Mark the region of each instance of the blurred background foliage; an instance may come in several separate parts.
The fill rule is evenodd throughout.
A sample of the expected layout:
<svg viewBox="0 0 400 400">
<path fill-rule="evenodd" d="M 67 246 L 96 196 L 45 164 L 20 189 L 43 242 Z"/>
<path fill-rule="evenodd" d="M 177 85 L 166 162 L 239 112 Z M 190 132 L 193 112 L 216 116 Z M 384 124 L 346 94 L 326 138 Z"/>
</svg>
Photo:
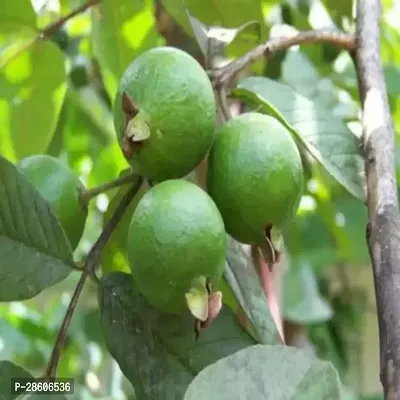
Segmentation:
<svg viewBox="0 0 400 400">
<path fill-rule="evenodd" d="M 193 30 L 181 0 L 106 0 L 71 19 L 42 39 L 38 32 L 83 4 L 84 0 L 3 0 L 0 9 L 0 153 L 13 162 L 33 153 L 45 153 L 58 157 L 70 166 L 88 187 L 116 178 L 127 165 L 116 141 L 112 120 L 112 106 L 119 78 L 127 65 L 135 56 L 152 47 L 166 44 L 182 48 L 204 64 L 206 60 L 193 36 Z M 319 356 L 332 361 L 349 387 L 349 399 L 381 399 L 378 377 L 378 344 L 372 279 L 365 240 L 366 208 L 341 188 L 315 163 L 309 162 L 305 157 L 307 185 L 296 220 L 286 238 L 288 267 L 284 277 L 282 299 L 286 334 L 290 344 L 312 347 Z M 186 4 L 192 15 L 208 26 L 229 28 L 225 34 L 234 38 L 222 52 L 223 60 L 236 58 L 274 33 L 285 32 L 289 25 L 301 30 L 337 27 L 346 31 L 354 31 L 353 2 L 346 0 L 187 0 Z M 355 134 L 360 133 L 357 81 L 352 61 L 348 54 L 328 45 L 311 45 L 279 52 L 271 60 L 255 63 L 247 73 L 255 73 L 285 82 L 301 94 L 324 106 L 345 121 Z M 73 399 L 134 399 L 132 389 L 105 348 L 100 329 L 95 286 L 89 282 L 81 299 L 70 329 L 59 369 L 60 376 L 74 376 L 80 384 Z M 31 300 L 0 305 L 0 359 L 10 359 L 39 375 L 46 366 L 58 328 L 78 277 L 74 272 L 65 280 Z M 382 22 L 382 58 L 396 132 L 400 124 L 400 2 L 384 0 L 384 16 Z M 75 253 L 76 260 L 83 260 L 118 200 L 124 194 L 122 189 L 99 195 L 92 204 L 84 235 Z M 121 224 L 103 252 L 102 267 L 106 270 L 126 270 L 127 266 L 123 248 L 127 224 Z M 397 148 L 400 153 L 399 138 L 397 134 Z M 400 176 L 400 157 L 397 171 Z"/>
</svg>

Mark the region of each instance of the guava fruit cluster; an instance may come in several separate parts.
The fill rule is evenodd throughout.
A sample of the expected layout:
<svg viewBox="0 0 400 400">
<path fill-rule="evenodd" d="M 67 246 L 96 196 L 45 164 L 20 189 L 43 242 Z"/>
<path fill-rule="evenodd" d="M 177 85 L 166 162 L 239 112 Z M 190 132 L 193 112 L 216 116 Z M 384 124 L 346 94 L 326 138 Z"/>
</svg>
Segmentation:
<svg viewBox="0 0 400 400">
<path fill-rule="evenodd" d="M 188 307 L 197 320 L 204 321 L 217 313 L 209 307 L 218 303 L 217 289 L 223 273 L 227 250 L 227 233 L 242 243 L 261 245 L 273 228 L 281 232 L 290 222 L 296 213 L 303 190 L 303 171 L 301 157 L 290 132 L 273 117 L 254 112 L 245 113 L 228 121 L 217 130 L 214 94 L 208 76 L 196 60 L 180 49 L 162 47 L 147 51 L 133 61 L 122 76 L 114 106 L 114 124 L 122 151 L 135 170 L 151 181 L 154 185 L 139 201 L 131 219 L 127 241 L 128 257 L 135 285 L 150 304 L 165 312 L 180 313 Z M 201 161 L 208 158 L 207 192 L 184 178 L 198 166 Z"/>
<path fill-rule="evenodd" d="M 58 219 L 70 243 L 73 250 L 76 248 L 83 234 L 88 212 L 87 205 L 81 201 L 81 195 L 85 188 L 83 184 L 80 180 L 70 168 L 58 159 L 48 155 L 39 154 L 27 157 L 21 160 L 16 166 L 24 176 L 37 190 L 44 199 L 48 201 L 55 215 Z"/>
</svg>

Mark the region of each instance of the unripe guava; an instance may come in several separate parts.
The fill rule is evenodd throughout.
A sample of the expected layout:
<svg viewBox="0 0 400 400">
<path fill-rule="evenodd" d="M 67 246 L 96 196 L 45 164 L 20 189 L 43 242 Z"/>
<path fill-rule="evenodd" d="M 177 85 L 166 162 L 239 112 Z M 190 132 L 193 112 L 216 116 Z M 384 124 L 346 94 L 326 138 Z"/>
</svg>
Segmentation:
<svg viewBox="0 0 400 400">
<path fill-rule="evenodd" d="M 280 233 L 296 214 L 303 190 L 304 178 L 301 158 L 296 144 L 289 131 L 276 119 L 267 115 L 254 112 L 249 112 L 236 117 L 225 123 L 220 129 L 209 155 L 209 161 L 207 177 L 207 185 L 209 193 L 218 207 L 224 220 L 226 231 L 238 241 L 248 244 L 261 244 L 270 229 L 274 227 Z"/>
<path fill-rule="evenodd" d="M 217 287 L 224 269 L 226 253 L 226 235 L 223 220 L 216 206 L 208 194 L 196 185 L 182 179 L 165 181 L 155 186 L 142 197 L 132 217 L 127 240 L 128 255 L 134 280 L 138 289 L 151 305 L 164 312 L 177 313 L 184 311 L 187 305 L 188 293 L 202 292 L 208 280 L 212 289 Z"/>
<path fill-rule="evenodd" d="M 194 58 L 182 50 L 170 47 L 159 47 L 147 51 L 135 59 L 126 69 L 121 79 L 114 105 L 114 124 L 120 144 L 126 158 L 143 175 L 155 181 L 184 177 L 193 170 L 204 158 L 212 143 L 215 131 L 215 101 L 212 87 L 206 72 Z"/>
<path fill-rule="evenodd" d="M 26 178 L 50 204 L 54 213 L 57 217 L 69 240 L 72 249 L 75 249 L 81 238 L 83 233 L 88 212 L 87 206 L 81 203 L 80 198 L 80 194 L 84 190 L 84 186 L 80 180 L 69 167 L 65 165 L 59 160 L 53 157 L 46 155 L 32 155 L 20 161 L 17 166 L 19 170 Z"/>
</svg>

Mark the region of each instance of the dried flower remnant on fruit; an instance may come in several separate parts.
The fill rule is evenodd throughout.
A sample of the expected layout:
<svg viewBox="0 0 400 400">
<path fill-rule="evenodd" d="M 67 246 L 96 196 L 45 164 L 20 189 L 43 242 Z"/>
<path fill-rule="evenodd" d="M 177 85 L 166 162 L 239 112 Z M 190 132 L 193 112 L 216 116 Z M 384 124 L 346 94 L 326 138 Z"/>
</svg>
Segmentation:
<svg viewBox="0 0 400 400">
<path fill-rule="evenodd" d="M 127 118 L 127 122 L 132 119 L 138 114 L 138 110 L 135 105 L 132 99 L 124 92 L 122 95 L 122 108 Z"/>
<path fill-rule="evenodd" d="M 200 331 L 209 327 L 213 321 L 217 318 L 222 308 L 222 292 L 218 291 L 209 294 L 208 299 L 208 313 L 207 318 L 204 322 L 199 319 L 195 319 L 195 331 L 196 341 L 199 337 Z"/>
<path fill-rule="evenodd" d="M 140 118 L 140 113 L 133 100 L 124 92 L 122 93 L 121 102 L 122 109 L 126 117 L 126 123 L 124 127 L 124 134 L 122 140 L 122 151 L 126 159 L 131 159 L 134 153 L 135 147 L 139 145 L 150 136 L 150 128 L 146 121 Z M 134 119 L 137 118 L 137 121 Z"/>
</svg>

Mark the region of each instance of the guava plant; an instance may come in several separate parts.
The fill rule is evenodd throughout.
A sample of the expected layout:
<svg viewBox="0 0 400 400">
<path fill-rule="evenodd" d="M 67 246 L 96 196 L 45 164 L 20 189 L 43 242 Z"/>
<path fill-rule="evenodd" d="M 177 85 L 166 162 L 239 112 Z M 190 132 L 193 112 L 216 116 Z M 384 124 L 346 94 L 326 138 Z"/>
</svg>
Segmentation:
<svg viewBox="0 0 400 400">
<path fill-rule="evenodd" d="M 61 18 L 41 12 L 35 2 L 6 0 L 0 8 L 0 91 L 5 93 L 0 105 L 0 301 L 4 303 L 36 299 L 71 278 L 79 277 L 45 367 L 36 368 L 0 360 L 0 394 L 11 399 L 11 378 L 40 378 L 50 381 L 66 376 L 67 367 L 60 367 L 67 351 L 71 319 L 83 304 L 78 301 L 84 288 L 91 284 L 95 294 L 96 333 L 118 365 L 138 400 L 169 399 L 344 399 L 350 396 L 337 365 L 322 356 L 294 346 L 284 322 L 299 326 L 325 322 L 333 318 L 333 307 L 320 297 L 314 276 L 307 267 L 297 268 L 296 284 L 305 282 L 304 297 L 296 306 L 286 310 L 276 291 L 276 280 L 292 257 L 300 264 L 299 246 L 292 246 L 305 208 L 300 205 L 312 197 L 324 211 L 324 221 L 332 219 L 330 196 L 340 193 L 355 201 L 359 210 L 368 205 L 369 221 L 367 239 L 375 274 L 377 304 L 381 330 L 381 376 L 386 398 L 400 399 L 400 374 L 398 333 L 400 293 L 390 281 L 398 263 L 398 213 L 392 125 L 379 56 L 379 0 L 359 0 L 354 21 L 351 2 L 327 6 L 337 24 L 347 29 L 292 31 L 275 36 L 274 29 L 284 28 L 279 22 L 267 22 L 266 15 L 274 5 L 288 24 L 303 25 L 289 17 L 295 7 L 285 2 L 251 0 L 234 4 L 221 0 L 209 4 L 196 0 L 184 4 L 173 0 L 135 2 L 124 0 L 92 0 L 71 8 L 72 1 L 60 2 Z M 323 48 L 324 61 L 353 57 L 360 88 L 363 134 L 357 137 L 324 96 L 285 80 L 283 58 L 304 57 L 289 50 L 292 46 L 312 43 Z M 77 397 L 58 393 L 55 398 L 84 398 L 81 380 L 77 379 Z M 296 13 L 309 15 L 313 5 L 302 1 Z M 78 23 L 87 15 L 90 33 Z M 235 7 L 233 20 L 221 18 Z M 359 120 L 358 109 L 349 118 Z M 82 57 L 91 61 L 86 65 L 80 64 Z M 96 133 L 87 137 L 86 127 Z M 352 92 L 345 83 L 341 91 Z M 337 223 L 334 234 L 342 229 Z"/>
</svg>

